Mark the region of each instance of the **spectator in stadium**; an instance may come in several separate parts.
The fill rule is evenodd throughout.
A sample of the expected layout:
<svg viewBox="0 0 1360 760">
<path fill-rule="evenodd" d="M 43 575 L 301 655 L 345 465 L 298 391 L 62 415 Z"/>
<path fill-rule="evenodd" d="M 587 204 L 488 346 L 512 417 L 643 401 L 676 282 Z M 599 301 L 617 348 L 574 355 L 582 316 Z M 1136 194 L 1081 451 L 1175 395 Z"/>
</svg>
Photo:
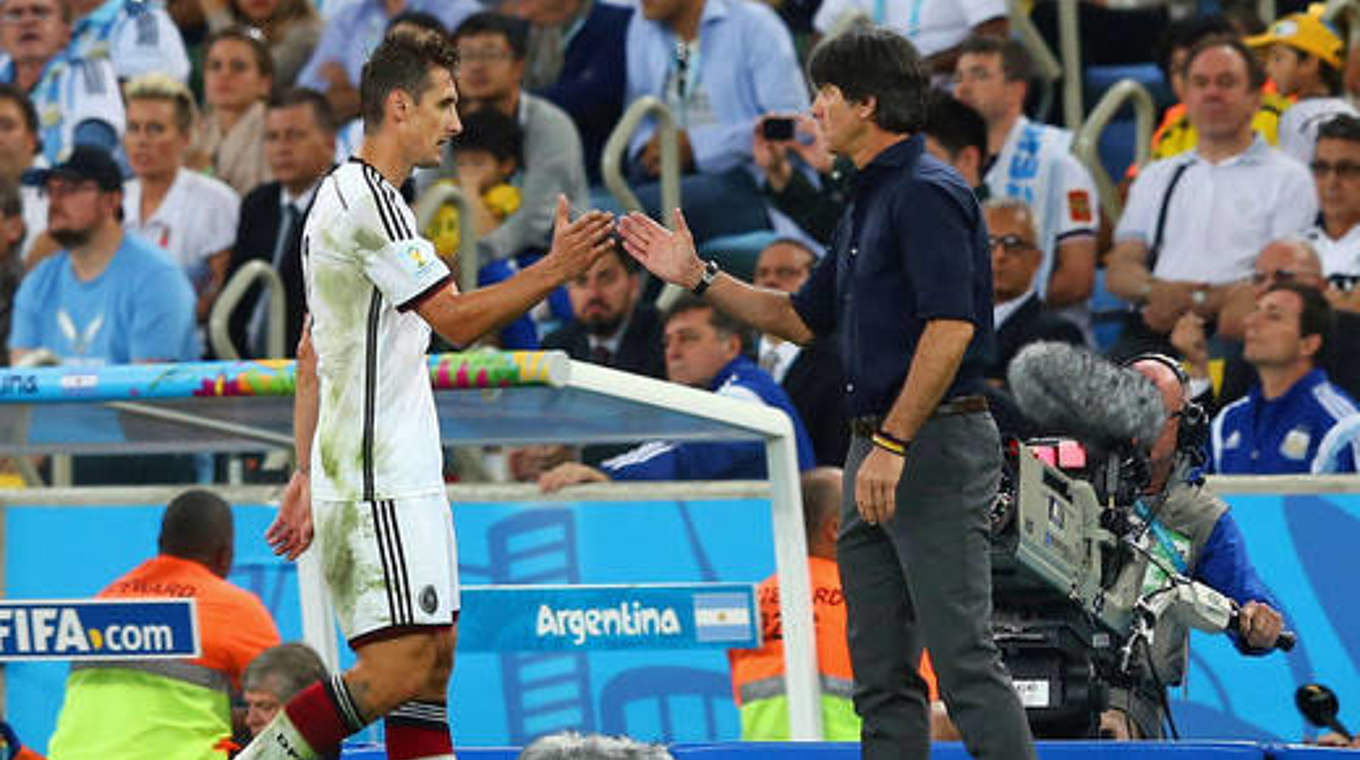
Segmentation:
<svg viewBox="0 0 1360 760">
<path fill-rule="evenodd" d="M 663 746 L 656 744 L 643 744 L 623 736 L 608 736 L 596 734 L 583 735 L 573 731 L 564 731 L 540 737 L 524 748 L 518 756 L 518 760 L 674 760 L 670 752 Z"/>
<path fill-rule="evenodd" d="M 126 153 L 134 176 L 125 184 L 123 202 L 124 224 L 128 230 L 167 251 L 189 278 L 197 297 L 196 320 L 205 321 L 225 277 L 239 217 L 240 197 L 223 182 L 183 167 L 184 156 L 194 130 L 195 108 L 188 87 L 171 78 L 153 73 L 130 81 L 126 87 L 128 122 Z"/>
<path fill-rule="evenodd" d="M 1316 14 L 1304 12 L 1288 15 L 1275 22 L 1265 34 L 1248 38 L 1246 42 L 1255 49 L 1264 49 L 1266 70 L 1280 95 L 1295 100 L 1280 116 L 1278 149 L 1306 165 L 1312 160 L 1319 126 L 1335 115 L 1358 116 L 1357 111 L 1349 102 L 1339 96 L 1343 85 L 1341 68 L 1345 47 L 1340 34 Z"/>
<path fill-rule="evenodd" d="M 213 34 L 232 26 L 254 27 L 263 33 L 273 62 L 274 82 L 279 87 L 290 87 L 315 48 L 320 38 L 324 24 L 310 0 L 200 0 L 209 32 Z"/>
<path fill-rule="evenodd" d="M 1186 60 L 1185 103 L 1198 135 L 1198 146 L 1187 155 L 1146 165 L 1133 184 L 1107 260 L 1107 290 L 1141 307 L 1127 319 L 1116 352 L 1127 356 L 1146 350 L 1169 351 L 1167 337 L 1182 314 L 1192 311 L 1207 321 L 1217 318 L 1234 286 L 1251 274 L 1251 261 L 1267 242 L 1303 230 L 1317 215 L 1316 193 L 1306 168 L 1270 147 L 1252 130 L 1251 119 L 1259 107 L 1265 73 L 1255 55 L 1240 41 L 1209 38 L 1193 49 Z M 1219 337 L 1237 339 L 1231 319 L 1218 324 Z"/>
<path fill-rule="evenodd" d="M 663 323 L 657 308 L 649 301 L 642 298 L 642 280 L 637 262 L 615 246 L 566 286 L 574 319 L 548 335 L 543 342 L 543 348 L 564 350 L 573 358 L 651 377 L 664 378 Z"/>
<path fill-rule="evenodd" d="M 1341 114 L 1319 126 L 1315 150 L 1309 165 L 1314 178 L 1320 210 L 1317 220 L 1303 235 L 1321 259 L 1323 272 L 1336 287 L 1328 295 L 1333 307 L 1341 311 L 1360 312 L 1360 255 L 1360 117 Z"/>
<path fill-rule="evenodd" d="M 983 179 L 984 171 L 989 155 L 987 122 L 976 110 L 946 92 L 936 90 L 931 93 L 931 101 L 924 130 L 927 151 L 952 166 L 974 190 L 979 201 L 986 201 L 992 193 L 988 185 Z"/>
<path fill-rule="evenodd" d="M 822 740 L 830 741 L 859 741 L 862 723 L 853 706 L 853 674 L 847 642 L 847 618 L 844 595 L 836 562 L 836 539 L 840 523 L 842 472 L 839 468 L 822 466 L 806 472 L 801 477 L 803 515 L 811 580 L 817 657 L 821 688 Z M 788 741 L 790 734 L 778 577 L 774 574 L 763 581 L 757 589 L 763 645 L 758 649 L 734 649 L 728 651 L 735 700 L 741 717 L 741 741 Z M 938 737 L 947 720 L 928 655 L 923 655 L 919 671 L 929 686 L 932 709 L 932 734 Z"/>
<path fill-rule="evenodd" d="M 1222 16 L 1206 15 L 1174 20 L 1168 24 L 1159 48 L 1158 61 L 1165 79 L 1176 98 L 1176 102 L 1166 110 L 1152 140 L 1151 159 L 1158 160 L 1171 157 L 1194 149 L 1198 143 L 1199 133 L 1189 116 L 1185 100 L 1187 90 L 1185 64 L 1190 52 L 1203 40 L 1211 38 L 1227 39 L 1240 36 L 1235 26 Z M 1279 119 L 1290 103 L 1277 93 L 1263 89 L 1261 93 L 1261 101 L 1251 120 L 1251 128 L 1270 145 L 1278 144 Z M 1136 174 L 1136 168 L 1131 166 L 1130 175 Z"/>
<path fill-rule="evenodd" d="M 320 182 L 330 168 L 335 151 L 336 125 L 327 100 L 318 91 L 291 87 L 272 96 L 265 112 L 264 152 L 275 179 L 256 188 L 244 197 L 230 257 L 227 279 L 248 261 L 259 259 L 271 263 L 283 282 L 285 308 L 284 353 L 289 358 L 295 355 L 305 311 L 301 253 L 302 224 Z M 230 318 L 232 340 L 245 357 L 266 358 L 267 302 L 262 288 L 257 286 L 243 299 Z"/>
<path fill-rule="evenodd" d="M 775 407 L 788 415 L 794 427 L 800 471 L 813 468 L 815 461 L 808 435 L 788 396 L 769 375 L 743 354 L 743 326 L 716 308 L 691 295 L 683 295 L 668 311 L 663 328 L 667 377 L 672 382 L 706 390 L 733 399 Z M 577 462 L 561 464 L 539 478 L 540 489 L 549 493 L 570 484 L 616 480 L 700 480 L 765 478 L 766 472 L 763 443 L 755 442 L 673 442 L 658 441 L 645 443 L 602 463 L 599 469 Z"/>
<path fill-rule="evenodd" d="M 1061 341 L 1076 345 L 1085 345 L 1081 330 L 1070 322 L 1045 311 L 1036 291 L 1035 278 L 1042 256 L 1037 244 L 1036 226 L 1029 206 L 1019 199 L 991 199 L 983 206 L 991 249 L 994 328 L 996 332 L 996 349 L 993 360 L 983 376 L 998 386 L 1006 385 L 1006 370 L 1012 358 L 1027 344 L 1037 341 Z"/>
<path fill-rule="evenodd" d="M 22 201 L 19 184 L 5 178 L 0 178 L 0 365 L 9 366 L 8 338 L 13 315 L 15 295 L 24 273 L 22 248 L 25 238 L 25 224 Z"/>
<path fill-rule="evenodd" d="M 1183 574 L 1212 588 L 1233 600 L 1240 607 L 1238 628 L 1227 632 L 1239 652 L 1249 656 L 1269 654 L 1284 626 L 1279 605 L 1255 571 L 1246 552 L 1244 539 L 1226 504 L 1206 487 L 1187 480 L 1171 480 L 1179 454 L 1189 447 L 1202 447 L 1204 418 L 1188 405 L 1188 381 L 1173 359 L 1159 355 L 1141 355 L 1130 366 L 1153 381 L 1161 393 L 1167 415 L 1160 434 L 1151 447 L 1149 463 L 1151 478 L 1146 494 L 1166 496 L 1156 513 L 1154 535 L 1160 535 L 1150 553 L 1167 565 L 1183 568 Z M 1149 656 L 1150 667 L 1141 670 L 1140 680 L 1133 688 L 1111 687 L 1108 708 L 1101 718 L 1101 734 L 1117 739 L 1159 739 L 1163 737 L 1163 707 L 1166 703 L 1166 689 L 1182 684 L 1187 666 L 1188 628 L 1167 616 L 1158 621 Z M 1119 583 L 1130 577 L 1142 580 L 1142 588 L 1161 588 L 1168 580 L 1157 565 L 1140 556 L 1126 567 Z"/>
<path fill-rule="evenodd" d="M 625 36 L 634 9 L 601 0 L 521 0 L 515 8 L 516 14 L 530 22 L 523 82 L 525 88 L 557 105 L 571 117 L 582 140 L 587 176 L 592 185 L 601 183 L 601 150 L 622 113 L 625 85 Z"/>
<path fill-rule="evenodd" d="M 11 84 L 28 94 L 38 115 L 39 143 L 43 158 L 49 166 L 61 161 L 78 144 L 94 145 L 112 151 L 117 148 L 124 128 L 124 110 L 113 65 L 106 59 L 71 58 L 65 49 L 70 36 L 71 6 L 61 0 L 6 0 L 0 7 L 0 46 L 9 56 L 0 66 L 0 83 Z"/>
<path fill-rule="evenodd" d="M 481 12 L 468 17 L 456 28 L 453 37 L 460 59 L 457 81 L 460 113 L 464 115 L 489 107 L 517 120 L 523 132 L 521 173 L 517 184 L 523 196 L 519 211 L 509 215 L 494 232 L 478 240 L 478 254 L 483 265 L 495 260 L 504 260 L 531 249 L 546 250 L 552 232 L 554 200 L 561 193 L 578 210 L 588 204 L 589 194 L 580 139 L 569 115 L 545 99 L 523 91 L 521 80 L 525 64 L 527 26 L 520 20 L 493 12 Z M 455 149 L 450 149 L 444 169 L 452 174 Z"/>
<path fill-rule="evenodd" d="M 273 60 L 258 30 L 242 27 L 229 27 L 213 34 L 205 45 L 204 86 L 206 107 L 195 134 L 194 143 L 189 149 L 193 157 L 190 162 L 191 169 L 205 170 L 243 196 L 272 178 L 264 146 L 266 100 L 272 88 Z"/>
<path fill-rule="evenodd" d="M 243 698 L 247 706 L 246 725 L 252 737 L 260 733 L 279 710 L 296 694 L 314 682 L 328 677 L 327 669 L 320 656 L 307 644 L 299 642 L 287 642 L 267 649 L 254 658 L 246 668 L 242 677 Z"/>
<path fill-rule="evenodd" d="M 65 0 L 70 6 L 74 19 L 67 51 L 72 59 L 89 59 L 104 58 L 109 59 L 120 82 L 148 73 L 166 74 L 185 83 L 190 76 L 190 62 L 179 30 L 162 3 L 151 0 Z"/>
<path fill-rule="evenodd" d="M 25 172 L 30 169 L 41 152 L 37 112 L 26 94 L 13 84 L 0 84 L 0 182 L 13 183 L 18 189 L 21 201 L 25 236 L 20 251 L 25 258 L 45 228 L 47 219 L 47 200 L 39 188 L 22 182 Z M 46 247 L 50 248 L 52 244 L 49 238 Z"/>
<path fill-rule="evenodd" d="M 864 17 L 876 24 L 885 25 L 907 36 L 924 60 L 929 72 L 938 77 L 946 77 L 954 72 L 963 41 L 970 36 L 983 35 L 1006 38 L 1010 31 L 1007 4 L 1002 0 L 919 0 L 915 3 L 877 3 L 872 0 L 823 0 L 813 20 L 814 29 L 821 35 L 830 34 L 852 14 Z"/>
<path fill-rule="evenodd" d="M 1256 258 L 1250 285 L 1235 289 L 1220 319 L 1244 321 L 1268 289 L 1281 282 L 1292 282 L 1323 292 L 1333 307 L 1334 328 L 1328 337 L 1326 348 L 1316 357 L 1331 381 L 1353 397 L 1360 393 L 1360 314 L 1337 308 L 1337 303 L 1350 295 L 1324 279 L 1319 256 L 1307 241 L 1294 238 L 1286 238 L 1269 243 Z M 1229 356 L 1223 361 L 1222 378 L 1216 397 L 1212 392 L 1210 362 L 1205 321 L 1193 312 L 1188 312 L 1177 323 L 1171 337 L 1172 343 L 1184 361 L 1184 365 L 1191 378 L 1193 395 L 1209 408 L 1216 409 L 1245 396 L 1258 379 L 1255 368 L 1239 354 Z"/>
<path fill-rule="evenodd" d="M 241 691 L 243 672 L 258 655 L 281 641 L 273 619 L 257 597 L 227 581 L 234 554 L 234 527 L 230 505 L 214 493 L 196 489 L 181 493 L 168 504 L 161 522 L 157 554 L 116 580 L 97 595 L 102 599 L 131 599 L 168 596 L 195 600 L 202 655 L 195 659 L 75 664 L 67 678 L 65 700 L 48 748 L 52 757 L 74 760 L 121 757 L 208 757 L 231 736 L 230 695 Z"/>
<path fill-rule="evenodd" d="M 1243 356 L 1256 370 L 1258 380 L 1247 396 L 1224 407 L 1214 419 L 1211 450 L 1213 471 L 1225 474 L 1279 474 L 1321 472 L 1330 456 L 1336 459 L 1329 471 L 1356 472 L 1356 458 L 1346 423 L 1358 413 L 1353 399 L 1330 382 L 1317 361 L 1332 332 L 1331 310 L 1320 291 L 1293 281 L 1272 285 L 1259 299 L 1246 324 Z M 1347 436 L 1339 441 L 1333 440 L 1339 435 Z"/>
<path fill-rule="evenodd" d="M 359 93 L 356 87 L 363 64 L 388 31 L 389 22 L 405 11 L 422 11 L 436 16 L 445 30 L 453 29 L 466 17 L 480 9 L 480 4 L 474 0 L 356 0 L 341 6 L 325 23 L 320 39 L 310 58 L 298 74 L 296 84 L 326 93 L 339 123 L 347 122 L 359 114 Z"/>
<path fill-rule="evenodd" d="M 820 341 L 804 346 L 763 333 L 759 338 L 756 355 L 759 363 L 786 392 L 808 431 L 817 465 L 841 467 L 849 446 L 849 427 L 844 408 L 844 380 L 840 357 L 833 341 Z M 810 276 L 819 258 L 804 242 L 784 237 L 774 242 L 761 251 L 756 263 L 753 280 L 755 286 L 789 293 L 797 292 Z"/>
<path fill-rule="evenodd" d="M 66 364 L 123 364 L 136 362 L 191 361 L 200 355 L 194 328 L 192 290 L 182 271 L 151 245 L 135 235 L 126 233 L 119 219 L 123 185 L 120 171 L 108 152 L 82 145 L 63 163 L 38 175 L 49 200 L 48 232 L 63 249 L 41 263 L 22 280 L 16 295 L 9 344 L 12 360 L 21 361 L 28 353 L 44 349 Z"/>
<path fill-rule="evenodd" d="M 1028 204 L 1038 229 L 1037 243 L 1044 256 L 1034 285 L 1038 295 L 1049 308 L 1074 307 L 1063 315 L 1084 326 L 1089 320 L 1085 305 L 1094 288 L 1098 204 L 1092 177 L 1070 151 L 1072 134 L 1066 130 L 1030 121 L 1022 112 L 1033 69 L 1027 52 L 1018 40 L 977 35 L 964 41 L 955 71 L 955 97 L 980 113 L 988 125 L 988 168 L 983 176 L 992 198 L 1015 198 Z"/>
<path fill-rule="evenodd" d="M 494 232 L 508 216 L 519 210 L 522 198 L 520 190 L 510 183 L 521 167 L 523 134 L 517 121 L 496 109 L 485 108 L 462 117 L 463 129 L 451 142 L 455 166 L 453 183 L 462 189 L 470 211 L 470 218 L 464 220 L 455 206 L 445 206 L 427 229 L 427 236 L 435 243 L 437 252 L 451 262 L 459 250 L 462 225 L 469 225 L 478 238 Z M 452 215 L 446 217 L 441 213 L 447 209 Z"/>
<path fill-rule="evenodd" d="M 823 246 L 828 243 L 845 206 L 846 197 L 855 175 L 854 163 L 847 159 L 834 156 L 826 146 L 825 137 L 815 119 L 805 113 L 794 116 L 765 116 L 756 122 L 753 136 L 752 153 L 753 162 L 763 176 L 761 190 L 774 208 L 786 215 L 804 232 Z M 776 140 L 765 137 L 765 123 L 773 118 L 793 118 L 795 134 L 788 140 Z M 798 167 L 796 159 L 817 174 L 816 182 Z"/>
<path fill-rule="evenodd" d="M 662 99 L 676 120 L 683 207 L 697 241 L 770 228 L 769 215 L 755 184 L 751 132 L 762 115 L 769 113 L 793 114 L 807 111 L 808 99 L 790 33 L 768 5 L 737 0 L 646 0 L 630 21 L 627 37 L 627 103 L 647 94 Z M 634 182 L 646 182 L 636 189 L 644 207 L 655 216 L 661 216 L 659 177 L 661 165 L 660 135 L 653 120 L 639 129 L 629 147 Z"/>
</svg>

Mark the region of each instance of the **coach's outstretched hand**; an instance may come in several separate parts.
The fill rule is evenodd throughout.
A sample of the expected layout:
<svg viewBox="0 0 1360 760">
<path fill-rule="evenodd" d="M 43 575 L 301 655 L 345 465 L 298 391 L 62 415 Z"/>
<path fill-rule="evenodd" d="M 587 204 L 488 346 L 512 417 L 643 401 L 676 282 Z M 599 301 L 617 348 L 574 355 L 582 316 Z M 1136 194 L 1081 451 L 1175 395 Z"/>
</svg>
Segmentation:
<svg viewBox="0 0 1360 760">
<path fill-rule="evenodd" d="M 564 280 L 571 280 L 586 270 L 602 255 L 607 252 L 612 244 L 610 234 L 613 228 L 613 216 L 606 212 L 595 210 L 584 213 L 573 222 L 569 218 L 569 204 L 565 196 L 559 194 L 557 201 L 556 217 L 551 248 L 545 259 L 551 261 Z"/>
<path fill-rule="evenodd" d="M 698 284 L 702 276 L 703 262 L 699 259 L 692 235 L 681 211 L 677 207 L 675 215 L 677 229 L 673 232 L 642 213 L 633 212 L 620 220 L 619 227 L 625 250 L 653 274 L 667 282 L 692 289 Z"/>
</svg>

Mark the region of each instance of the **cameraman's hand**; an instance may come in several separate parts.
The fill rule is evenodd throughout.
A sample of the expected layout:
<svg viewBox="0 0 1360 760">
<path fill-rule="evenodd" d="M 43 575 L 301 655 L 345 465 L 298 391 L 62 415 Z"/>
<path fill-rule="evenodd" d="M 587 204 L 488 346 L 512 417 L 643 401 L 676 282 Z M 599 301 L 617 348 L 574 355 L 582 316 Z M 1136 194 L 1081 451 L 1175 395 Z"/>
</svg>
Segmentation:
<svg viewBox="0 0 1360 760">
<path fill-rule="evenodd" d="M 767 116 L 756 121 L 753 138 L 753 161 L 762 170 L 772 190 L 777 193 L 784 190 L 792 176 L 793 168 L 788 159 L 789 142 L 783 141 L 772 141 L 764 137 L 763 130 L 766 119 L 771 117 Z"/>
<path fill-rule="evenodd" d="M 807 114 L 799 114 L 795 119 L 796 137 L 790 144 L 794 152 L 806 163 L 820 174 L 830 173 L 834 162 L 834 156 L 828 145 L 826 136 L 816 119 Z"/>
<path fill-rule="evenodd" d="M 856 504 L 861 517 L 870 525 L 879 525 L 893 518 L 896 507 L 896 490 L 905 465 L 905 458 L 874 445 L 863 461 L 856 476 L 855 489 Z"/>
<path fill-rule="evenodd" d="M 1267 604 L 1252 601 L 1246 604 L 1239 610 L 1239 631 L 1249 647 L 1256 649 L 1267 649 L 1274 646 L 1283 628 L 1283 616 Z"/>
</svg>

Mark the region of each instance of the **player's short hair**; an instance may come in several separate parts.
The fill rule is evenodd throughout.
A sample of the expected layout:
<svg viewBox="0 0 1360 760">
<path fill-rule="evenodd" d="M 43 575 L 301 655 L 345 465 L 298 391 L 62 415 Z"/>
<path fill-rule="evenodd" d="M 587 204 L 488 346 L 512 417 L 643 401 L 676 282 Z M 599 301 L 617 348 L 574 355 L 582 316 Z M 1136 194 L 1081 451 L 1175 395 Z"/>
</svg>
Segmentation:
<svg viewBox="0 0 1360 760">
<path fill-rule="evenodd" d="M 446 37 L 449 35 L 449 31 L 437 16 L 427 12 L 408 9 L 394 16 L 387 24 L 386 32 L 390 33 L 400 25 L 404 24 L 414 26 L 420 29 Z"/>
<path fill-rule="evenodd" d="M 327 669 L 320 656 L 309 646 L 300 642 L 287 642 L 264 650 L 248 665 L 242 677 L 243 690 L 271 692 L 280 702 L 286 702 L 309 685 L 327 676 Z M 271 687 L 277 686 L 277 693 Z"/>
<path fill-rule="evenodd" d="M 164 554 L 199 561 L 211 561 L 222 548 L 232 546 L 234 539 L 234 530 L 231 510 L 226 501 L 216 494 L 203 489 L 191 489 L 176 496 L 168 505 L 162 520 L 158 543 L 159 551 Z"/>
<path fill-rule="evenodd" d="M 386 36 L 363 66 L 360 78 L 360 107 L 366 133 L 376 128 L 383 123 L 385 102 L 393 91 L 405 91 L 418 101 L 430 87 L 430 70 L 436 67 L 446 69 L 452 77 L 457 69 L 457 51 L 444 36 L 436 35 L 398 35 Z"/>
<path fill-rule="evenodd" d="M 463 37 L 485 34 L 498 34 L 505 38 L 516 61 L 525 60 L 528 50 L 528 25 L 523 20 L 493 11 L 482 11 L 469 16 L 458 25 L 452 36 L 455 43 Z"/>
<path fill-rule="evenodd" d="M 250 49 L 253 60 L 260 74 L 272 79 L 274 75 L 274 61 L 264 34 L 258 29 L 246 26 L 235 25 L 226 27 L 215 32 L 209 37 L 204 48 L 204 64 L 214 45 L 223 40 L 231 40 L 243 43 Z"/>
<path fill-rule="evenodd" d="M 513 159 L 518 167 L 523 165 L 522 154 L 523 132 L 517 120 L 504 114 L 495 108 L 483 108 L 462 118 L 462 132 L 453 139 L 454 150 L 477 150 L 489 152 L 497 161 Z"/>
<path fill-rule="evenodd" d="M 318 127 L 328 135 L 334 135 L 339 127 L 333 110 L 329 102 L 323 94 L 315 89 L 303 87 L 290 87 L 273 92 L 267 104 L 268 109 L 280 109 L 306 105 L 310 107 Z"/>
<path fill-rule="evenodd" d="M 1019 81 L 1028 83 L 1034 76 L 1034 67 L 1031 57 L 1021 42 L 1013 38 L 974 34 L 960 44 L 960 55 L 975 54 L 1000 56 L 1003 75 L 1007 82 Z"/>
<path fill-rule="evenodd" d="M 917 132 L 925 124 L 930 83 L 923 62 L 913 45 L 902 35 L 882 27 L 855 27 L 823 41 L 811 51 L 808 64 L 809 78 L 817 89 L 834 85 L 848 101 L 864 102 L 871 97 L 875 99 L 873 121 L 880 129 L 897 134 Z"/>
<path fill-rule="evenodd" d="M 1337 139 L 1360 143 L 1360 118 L 1347 114 L 1340 114 L 1326 121 L 1318 128 L 1317 140 L 1328 139 Z"/>
<path fill-rule="evenodd" d="M 952 160 L 964 149 L 971 146 L 977 148 L 980 162 L 985 162 L 988 154 L 987 143 L 987 126 L 985 120 L 976 110 L 949 94 L 938 90 L 932 94 L 924 130 L 926 134 L 935 139 L 948 153 Z"/>
<path fill-rule="evenodd" d="M 174 107 L 174 121 L 178 129 L 185 135 L 191 135 L 197 112 L 192 93 L 182 82 L 166 74 L 154 72 L 141 75 L 130 80 L 124 86 L 125 100 L 129 103 L 134 100 L 156 100 L 171 103 Z"/>
</svg>

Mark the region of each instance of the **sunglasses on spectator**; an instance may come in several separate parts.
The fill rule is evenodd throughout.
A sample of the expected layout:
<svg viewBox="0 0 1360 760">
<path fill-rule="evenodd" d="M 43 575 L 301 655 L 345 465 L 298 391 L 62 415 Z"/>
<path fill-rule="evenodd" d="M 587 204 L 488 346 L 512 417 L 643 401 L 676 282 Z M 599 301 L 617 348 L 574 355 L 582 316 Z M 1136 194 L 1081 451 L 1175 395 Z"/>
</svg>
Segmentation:
<svg viewBox="0 0 1360 760">
<path fill-rule="evenodd" d="M 1020 236 L 1012 234 L 998 236 L 988 236 L 988 243 L 989 249 L 995 249 L 998 245 L 1002 247 L 1005 252 L 1009 254 L 1027 251 L 1036 249 L 1034 243 Z"/>
<path fill-rule="evenodd" d="M 1335 163 L 1319 160 L 1315 160 L 1308 165 L 1314 175 L 1321 177 L 1334 172 L 1340 179 L 1354 179 L 1360 176 L 1360 164 L 1348 161 L 1340 161 Z"/>
</svg>

